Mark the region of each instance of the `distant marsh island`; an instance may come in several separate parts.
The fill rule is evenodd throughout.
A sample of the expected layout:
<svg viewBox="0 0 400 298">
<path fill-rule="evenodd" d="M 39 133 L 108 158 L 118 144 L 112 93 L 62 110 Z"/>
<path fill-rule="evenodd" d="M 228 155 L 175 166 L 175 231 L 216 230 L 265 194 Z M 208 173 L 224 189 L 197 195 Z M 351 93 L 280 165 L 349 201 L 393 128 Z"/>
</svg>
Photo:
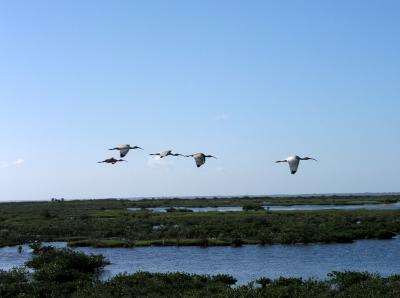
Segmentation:
<svg viewBox="0 0 400 298">
<path fill-rule="evenodd" d="M 400 196 L 372 196 L 360 197 L 323 196 L 319 197 L 264 198 L 257 197 L 190 199 L 150 199 L 134 201 L 117 199 L 63 201 L 55 199 L 49 202 L 0 203 L 0 245 L 4 246 L 30 243 L 34 241 L 66 241 L 71 246 L 127 247 L 157 245 L 162 246 L 174 245 L 181 246 L 192 245 L 205 247 L 223 245 L 240 246 L 246 244 L 256 244 L 337 243 L 350 242 L 357 239 L 390 239 L 400 232 L 400 210 L 330 210 L 269 212 L 260 206 L 312 204 L 326 205 L 380 204 L 392 204 L 400 201 Z M 189 208 L 200 207 L 222 207 L 240 206 L 246 211 L 228 212 L 190 212 Z M 142 208 L 166 207 L 169 212 L 160 213 L 152 212 Z M 128 208 L 141 208 L 137 212 L 128 211 Z M 183 207 L 182 211 L 174 207 Z"/>
</svg>

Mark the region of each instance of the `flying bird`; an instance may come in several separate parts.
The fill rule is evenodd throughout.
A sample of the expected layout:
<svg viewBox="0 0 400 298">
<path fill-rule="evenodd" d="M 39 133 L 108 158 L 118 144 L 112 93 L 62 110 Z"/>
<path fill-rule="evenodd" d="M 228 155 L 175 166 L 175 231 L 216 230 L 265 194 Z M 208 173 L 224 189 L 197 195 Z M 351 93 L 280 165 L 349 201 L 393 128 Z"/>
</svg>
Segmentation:
<svg viewBox="0 0 400 298">
<path fill-rule="evenodd" d="M 313 158 L 307 157 L 302 158 L 296 155 L 295 156 L 291 156 L 284 160 L 275 161 L 277 162 L 275 163 L 287 162 L 289 165 L 289 169 L 290 167 L 291 174 L 295 174 L 297 171 L 299 164 L 300 160 L 312 160 L 317 161 L 317 160 Z"/>
<path fill-rule="evenodd" d="M 199 167 L 205 163 L 206 162 L 206 158 L 217 158 L 214 156 L 210 155 L 206 155 L 202 153 L 198 153 L 190 155 L 185 155 L 185 157 L 193 157 L 196 163 L 196 166 Z"/>
<path fill-rule="evenodd" d="M 109 158 L 102 161 L 97 162 L 100 163 L 106 163 L 115 164 L 115 163 L 124 161 L 127 162 L 126 160 L 120 159 L 118 160 L 113 157 L 111 158 Z"/>
<path fill-rule="evenodd" d="M 176 153 L 172 153 L 172 151 L 170 150 L 165 150 L 167 151 L 162 151 L 158 153 L 150 154 L 149 155 L 155 156 L 153 155 L 160 156 L 160 158 L 166 157 L 169 156 L 184 156 L 184 155 Z"/>
<path fill-rule="evenodd" d="M 129 144 L 123 144 L 125 145 L 120 145 L 114 148 L 108 150 L 119 150 L 120 152 L 120 156 L 121 158 L 125 157 L 128 153 L 130 149 L 140 149 L 144 150 L 140 147 L 136 146 L 131 147 Z"/>
</svg>

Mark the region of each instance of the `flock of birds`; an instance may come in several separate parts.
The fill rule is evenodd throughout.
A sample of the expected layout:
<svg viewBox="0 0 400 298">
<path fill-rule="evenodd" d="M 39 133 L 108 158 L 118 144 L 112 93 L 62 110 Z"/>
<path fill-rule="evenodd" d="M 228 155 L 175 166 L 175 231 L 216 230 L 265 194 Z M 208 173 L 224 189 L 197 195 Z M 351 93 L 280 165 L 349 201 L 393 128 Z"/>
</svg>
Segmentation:
<svg viewBox="0 0 400 298">
<path fill-rule="evenodd" d="M 155 156 L 159 156 L 160 158 L 164 158 L 168 156 L 177 156 L 190 157 L 194 158 L 197 167 L 202 166 L 206 162 L 206 158 L 217 158 L 211 155 L 207 155 L 203 153 L 197 153 L 189 155 L 185 155 L 177 153 L 174 153 L 170 150 L 166 150 L 158 153 L 153 153 L 148 155 Z M 115 164 L 119 162 L 128 162 L 122 158 L 126 156 L 130 150 L 139 149 L 143 150 L 144 149 L 138 146 L 133 146 L 133 147 L 128 144 L 123 144 L 125 145 L 120 145 L 108 150 L 119 150 L 120 155 L 121 159 L 117 159 L 113 157 L 97 162 L 100 163 L 104 163 Z M 315 159 L 310 157 L 306 157 L 302 158 L 296 155 L 287 158 L 287 159 L 275 161 L 278 163 L 287 162 L 289 166 L 291 174 L 295 174 L 297 172 L 299 164 L 301 160 L 311 160 L 318 161 Z"/>
<path fill-rule="evenodd" d="M 217 157 L 211 155 L 207 155 L 203 153 L 197 153 L 189 155 L 185 155 L 177 153 L 172 153 L 172 151 L 170 150 L 166 150 L 158 153 L 153 153 L 148 155 L 154 156 L 158 156 L 162 158 L 169 156 L 174 156 L 193 157 L 196 163 L 197 167 L 199 167 L 205 163 L 207 157 L 208 158 L 215 158 Z M 121 159 L 109 158 L 99 162 L 100 163 L 106 163 L 115 164 L 118 162 L 125 162 L 127 161 L 121 158 L 125 157 L 128 154 L 129 150 L 134 149 L 139 149 L 143 150 L 143 148 L 137 146 L 133 146 L 133 147 L 128 144 L 124 144 L 110 149 L 108 150 L 119 150 Z"/>
</svg>

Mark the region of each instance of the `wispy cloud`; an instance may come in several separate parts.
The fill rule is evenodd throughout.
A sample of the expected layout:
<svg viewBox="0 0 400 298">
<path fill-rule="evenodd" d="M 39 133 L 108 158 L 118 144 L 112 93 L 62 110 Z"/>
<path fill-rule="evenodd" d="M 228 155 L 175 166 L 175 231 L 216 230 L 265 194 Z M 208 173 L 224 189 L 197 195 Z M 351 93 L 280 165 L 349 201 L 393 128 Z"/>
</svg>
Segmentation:
<svg viewBox="0 0 400 298">
<path fill-rule="evenodd" d="M 148 166 L 153 167 L 161 167 L 165 168 L 170 167 L 172 166 L 172 162 L 167 160 L 166 158 L 161 158 L 158 156 L 154 156 L 156 157 L 149 157 L 147 162 Z"/>
<path fill-rule="evenodd" d="M 24 162 L 25 161 L 21 158 L 17 159 L 16 162 L 15 160 L 13 164 L 19 166 L 23 164 Z"/>
<path fill-rule="evenodd" d="M 224 121 L 229 119 L 230 117 L 228 114 L 224 113 L 220 114 L 215 117 L 215 120 L 220 121 Z"/>
<path fill-rule="evenodd" d="M 21 166 L 24 162 L 25 161 L 21 158 L 18 159 L 12 162 L 2 161 L 0 161 L 0 169 L 8 168 L 14 166 Z"/>
</svg>

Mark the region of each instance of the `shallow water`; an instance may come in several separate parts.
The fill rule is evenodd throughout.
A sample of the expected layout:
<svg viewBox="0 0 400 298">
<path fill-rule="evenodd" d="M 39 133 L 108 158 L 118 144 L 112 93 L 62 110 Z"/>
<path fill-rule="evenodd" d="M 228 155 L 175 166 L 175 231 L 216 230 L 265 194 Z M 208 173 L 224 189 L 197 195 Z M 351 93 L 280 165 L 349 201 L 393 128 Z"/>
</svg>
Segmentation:
<svg viewBox="0 0 400 298">
<path fill-rule="evenodd" d="M 385 276 L 400 273 L 400 237 L 390 240 L 363 240 L 348 244 L 281 245 L 262 246 L 250 245 L 237 248 L 229 247 L 211 247 L 207 248 L 193 247 L 152 247 L 130 248 L 79 248 L 75 250 L 87 253 L 102 254 L 110 260 L 112 264 L 106 267 L 102 278 L 106 279 L 116 274 L 124 272 L 132 273 L 137 271 L 166 272 L 180 271 L 203 274 L 215 274 L 224 273 L 232 275 L 238 279 L 238 284 L 243 284 L 264 276 L 272 278 L 281 276 L 292 277 L 312 277 L 324 279 L 327 273 L 335 270 L 340 271 L 348 270 L 377 272 Z M 8 247 L 0 248 L 0 269 L 8 269 L 20 265 L 31 258 L 31 251 L 27 246 L 23 246 L 23 252 L 19 254 L 16 247 Z M 65 246 L 65 243 L 49 243 L 58 246 Z"/>
<path fill-rule="evenodd" d="M 292 205 L 288 206 L 284 205 L 267 206 L 263 206 L 264 209 L 271 211 L 306 211 L 327 210 L 331 209 L 338 210 L 355 210 L 359 209 L 372 210 L 400 210 L 400 202 L 395 203 L 387 204 L 362 204 L 340 205 L 316 205 L 312 204 L 306 205 Z M 242 211 L 242 207 L 238 206 L 233 206 L 229 207 L 173 207 L 179 209 L 186 209 L 190 210 L 194 212 L 233 212 Z M 148 210 L 154 212 L 167 212 L 166 210 L 171 207 L 156 207 L 154 208 L 145 208 Z M 142 208 L 128 208 L 128 210 L 133 211 L 140 211 Z"/>
</svg>

